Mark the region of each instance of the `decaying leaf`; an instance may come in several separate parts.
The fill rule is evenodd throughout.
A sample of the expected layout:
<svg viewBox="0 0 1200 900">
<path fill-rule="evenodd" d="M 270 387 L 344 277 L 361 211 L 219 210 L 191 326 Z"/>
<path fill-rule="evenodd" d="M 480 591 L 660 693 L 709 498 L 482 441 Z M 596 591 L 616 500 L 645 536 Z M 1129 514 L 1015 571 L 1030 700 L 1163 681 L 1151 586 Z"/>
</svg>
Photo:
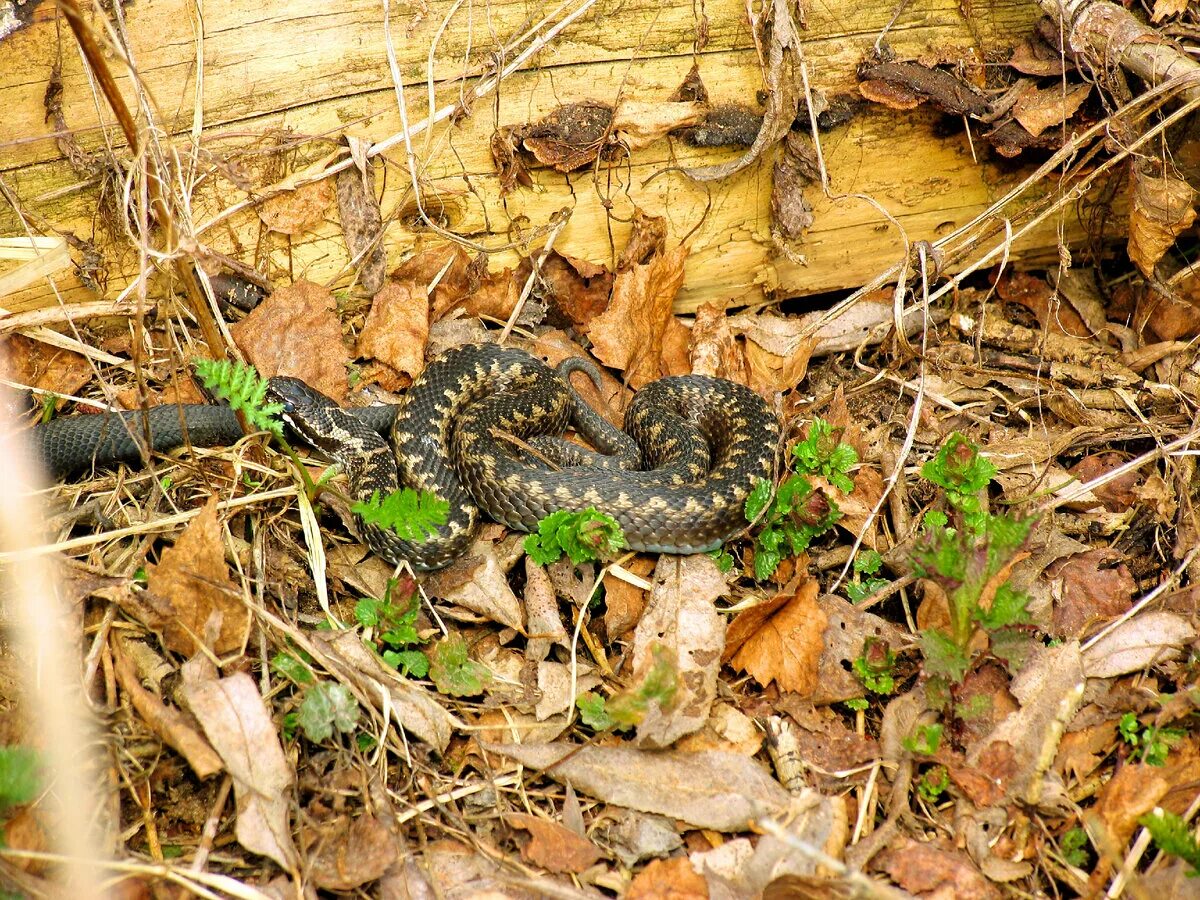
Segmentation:
<svg viewBox="0 0 1200 900">
<path fill-rule="evenodd" d="M 18 333 L 0 337 L 0 376 L 15 383 L 59 395 L 73 395 L 92 378 L 92 368 L 86 358 L 79 354 L 51 346 Z"/>
<path fill-rule="evenodd" d="M 588 333 L 593 345 L 593 352 L 604 364 L 624 371 L 630 386 L 639 387 L 664 375 L 686 373 L 688 365 L 686 357 L 687 329 L 672 315 L 672 303 L 683 282 L 684 266 L 689 250 L 685 243 L 668 250 L 660 246 L 643 262 L 636 262 L 618 271 L 608 309 L 591 321 Z M 682 358 L 674 358 L 668 351 L 681 338 Z M 630 245 L 638 240 L 636 227 Z"/>
<path fill-rule="evenodd" d="M 816 601 L 820 586 L 816 579 L 804 577 L 799 584 L 790 584 L 766 603 L 741 613 L 731 622 L 725 653 L 726 660 L 736 669 L 747 672 L 764 687 L 773 681 L 783 690 L 809 697 L 817 686 L 819 662 L 823 648 L 823 636 L 828 620 Z"/>
<path fill-rule="evenodd" d="M 981 872 L 973 866 L 964 853 L 932 844 L 904 839 L 876 858 L 875 865 L 887 873 L 899 884 L 908 891 L 930 897 L 952 897 L 956 900 L 993 900 L 1002 896 L 999 890 L 987 881 Z"/>
<path fill-rule="evenodd" d="M 1052 635 L 1064 638 L 1080 638 L 1100 624 L 1127 611 L 1131 606 L 1136 584 L 1120 553 L 1110 548 L 1099 548 L 1059 559 L 1045 568 L 1044 577 L 1050 581 L 1054 598 Z"/>
<path fill-rule="evenodd" d="M 288 872 L 296 870 L 300 858 L 292 839 L 289 814 L 294 773 L 283 752 L 275 725 L 253 679 L 242 671 L 227 678 L 187 679 L 182 689 L 188 707 L 200 723 L 209 741 L 220 757 L 233 780 L 237 809 L 236 834 L 239 843 L 249 851 L 268 856 Z"/>
<path fill-rule="evenodd" d="M 1154 664 L 1172 659 L 1178 656 L 1182 648 L 1194 640 L 1196 636 L 1195 628 L 1184 618 L 1175 613 L 1164 611 L 1143 612 L 1124 622 L 1087 649 L 1083 656 L 1084 671 L 1091 678 L 1106 678 L 1141 670 Z"/>
<path fill-rule="evenodd" d="M 486 750 L 509 758 L 525 766 L 544 771 L 551 779 L 570 784 L 578 791 L 616 805 L 682 820 L 695 827 L 723 831 L 746 831 L 759 816 L 778 814 L 789 806 L 789 794 L 756 762 L 741 755 L 717 752 L 686 753 L 568 744 L 531 746 L 511 744 L 483 744 Z"/>
<path fill-rule="evenodd" d="M 748 375 L 745 356 L 738 344 L 723 308 L 715 304 L 704 304 L 696 310 L 694 324 L 691 330 L 689 354 L 692 373 L 725 378 L 745 384 Z"/>
<path fill-rule="evenodd" d="M 189 523 L 173 546 L 164 551 L 160 562 L 146 566 L 148 592 L 154 596 L 145 598 L 155 611 L 147 623 L 151 628 L 161 628 L 165 647 L 186 656 L 191 656 L 203 645 L 219 656 L 242 647 L 249 633 L 250 614 L 240 590 L 230 579 L 225 559 L 224 537 L 217 517 L 216 500 L 214 496 L 200 514 Z"/>
<path fill-rule="evenodd" d="M 1062 124 L 1076 112 L 1090 94 L 1092 87 L 1090 83 L 1067 86 L 1066 92 L 1058 85 L 1042 89 L 1032 86 L 1019 98 L 1013 109 L 1013 116 L 1030 134 L 1037 136 L 1050 127 Z"/>
<path fill-rule="evenodd" d="M 509 825 L 529 832 L 530 840 L 521 847 L 522 857 L 527 861 L 551 872 L 578 874 L 594 864 L 603 854 L 592 842 L 556 822 L 536 816 L 522 813 L 508 813 L 504 819 Z"/>
<path fill-rule="evenodd" d="M 383 286 L 386 275 L 386 256 L 383 244 L 383 229 L 381 212 L 374 190 L 374 171 L 371 163 L 366 157 L 364 143 L 356 139 L 348 139 L 355 165 L 341 171 L 336 175 L 336 189 L 340 219 L 352 263 L 358 269 L 358 280 L 369 294 L 375 294 Z"/>
<path fill-rule="evenodd" d="M 674 556 L 663 554 L 659 559 L 647 608 L 635 632 L 633 643 L 633 668 L 635 673 L 646 672 L 664 653 L 673 664 L 678 680 L 671 708 L 663 708 L 657 700 L 651 702 L 645 718 L 637 727 L 638 743 L 644 747 L 666 747 L 682 736 L 698 730 L 705 722 L 716 694 L 717 677 L 725 639 L 725 620 L 716 612 L 715 601 L 729 591 L 726 580 L 713 561 L 705 555 Z"/>
<path fill-rule="evenodd" d="M 346 364 L 349 360 L 342 341 L 341 323 L 336 313 L 336 301 L 327 289 L 310 282 L 302 280 L 275 291 L 242 321 L 229 327 L 234 340 L 262 376 L 286 375 L 296 377 L 340 403 L 345 400 L 348 390 Z"/>
<path fill-rule="evenodd" d="M 687 857 L 676 857 L 669 859 L 651 861 L 633 880 L 625 896 L 627 900 L 709 900 L 710 894 L 704 877 L 696 873 Z"/>
<path fill-rule="evenodd" d="M 385 389 L 395 391 L 408 386 L 424 370 L 424 354 L 429 335 L 429 299 L 424 286 L 390 280 L 377 292 L 358 338 L 357 356 L 376 359 L 387 371 L 391 378 L 383 385 Z"/>
<path fill-rule="evenodd" d="M 399 857 L 394 836 L 376 816 L 368 813 L 354 818 L 343 815 L 321 825 L 314 833 L 305 830 L 308 871 L 315 887 L 332 891 L 351 891 L 384 875 Z"/>
<path fill-rule="evenodd" d="M 360 635 L 356 631 L 343 630 L 327 638 L 318 632 L 309 635 L 315 648 L 322 653 L 326 664 L 332 666 L 346 682 L 357 687 L 360 695 L 381 703 L 382 695 L 386 692 L 395 724 L 439 751 L 444 751 L 449 742 L 452 730 L 462 725 L 427 691 L 399 676 L 395 670 L 389 668 L 365 646 Z"/>
<path fill-rule="evenodd" d="M 630 150 L 641 149 L 664 137 L 673 130 L 699 124 L 707 116 L 708 104 L 698 102 L 647 102 L 622 99 L 613 115 L 612 128 L 619 140 Z"/>
<path fill-rule="evenodd" d="M 1133 170 L 1133 205 L 1130 213 L 1128 247 L 1129 256 L 1146 277 L 1153 277 L 1155 266 L 1180 235 L 1193 224 L 1196 216 L 1194 208 L 1195 191 L 1185 180 L 1168 175 L 1154 175 L 1136 166 Z"/>
<path fill-rule="evenodd" d="M 334 200 L 335 189 L 332 179 L 324 178 L 268 198 L 255 207 L 258 216 L 268 230 L 292 236 L 298 236 L 313 229 L 324 220 L 326 211 Z"/>
</svg>

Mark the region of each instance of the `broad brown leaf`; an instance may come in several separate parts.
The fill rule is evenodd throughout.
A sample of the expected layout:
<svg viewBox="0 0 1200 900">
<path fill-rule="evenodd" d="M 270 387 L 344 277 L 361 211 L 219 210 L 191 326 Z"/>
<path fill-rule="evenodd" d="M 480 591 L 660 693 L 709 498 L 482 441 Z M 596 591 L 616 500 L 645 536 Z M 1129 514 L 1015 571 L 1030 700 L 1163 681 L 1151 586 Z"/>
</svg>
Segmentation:
<svg viewBox="0 0 1200 900">
<path fill-rule="evenodd" d="M 509 813 L 504 819 L 512 826 L 529 832 L 531 839 L 521 847 L 521 854 L 525 860 L 556 874 L 578 874 L 599 860 L 603 854 L 593 843 L 559 823 L 533 815 L 518 813 Z"/>
<path fill-rule="evenodd" d="M 815 579 L 807 578 L 796 588 L 790 586 L 767 603 L 741 613 L 731 624 L 727 640 L 726 655 L 731 666 L 748 673 L 763 687 L 774 681 L 781 690 L 794 692 L 802 696 L 810 696 L 818 684 L 818 669 L 823 646 L 823 636 L 828 619 L 816 601 L 820 586 Z"/>
<path fill-rule="evenodd" d="M 407 386 L 423 371 L 425 350 L 429 335 L 429 299 L 424 286 L 409 282 L 388 281 L 375 296 L 359 336 L 356 351 L 359 357 L 373 358 L 385 366 L 392 376 L 389 382 L 381 382 L 385 389 L 394 391 Z"/>
</svg>

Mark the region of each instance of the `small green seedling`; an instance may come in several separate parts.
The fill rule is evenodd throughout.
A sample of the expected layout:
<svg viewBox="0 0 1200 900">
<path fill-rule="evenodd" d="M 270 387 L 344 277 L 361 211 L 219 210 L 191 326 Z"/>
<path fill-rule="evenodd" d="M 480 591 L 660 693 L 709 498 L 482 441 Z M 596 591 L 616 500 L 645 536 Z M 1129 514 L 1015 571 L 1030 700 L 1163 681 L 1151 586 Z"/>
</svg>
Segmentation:
<svg viewBox="0 0 1200 900">
<path fill-rule="evenodd" d="M 482 693 L 484 683 L 491 679 L 487 669 L 469 658 L 467 644 L 462 635 L 451 635 L 434 645 L 428 654 L 429 660 L 428 675 L 440 692 L 447 695 L 459 697 L 474 696 Z"/>
<path fill-rule="evenodd" d="M 937 752 L 943 732 L 943 726 L 937 723 L 932 724 L 923 724 L 918 727 L 914 734 L 902 740 L 903 747 L 911 753 L 918 755 L 929 756 Z"/>
<path fill-rule="evenodd" d="M 881 555 L 875 550 L 868 550 L 858 554 L 855 558 L 852 567 L 855 576 L 846 584 L 847 597 L 854 603 L 860 603 L 872 595 L 886 587 L 890 583 L 887 579 L 876 577 L 882 566 L 883 560 Z"/>
<path fill-rule="evenodd" d="M 1142 727 L 1136 715 L 1132 712 L 1126 712 L 1118 723 L 1118 729 L 1124 741 L 1136 750 L 1140 747 L 1138 754 L 1143 763 L 1160 767 L 1166 765 L 1170 748 L 1183 739 L 1186 733 L 1183 729 L 1152 726 Z"/>
<path fill-rule="evenodd" d="M 864 641 L 863 651 L 852 663 L 854 672 L 865 687 L 870 691 L 881 694 L 892 694 L 895 690 L 895 673 L 896 655 L 885 641 L 869 635 Z"/>
<path fill-rule="evenodd" d="M 677 668 L 668 650 L 659 644 L 652 648 L 653 662 L 643 679 L 638 683 L 606 699 L 598 693 L 588 692 L 577 698 L 576 705 L 583 723 L 596 731 L 625 731 L 635 727 L 643 721 L 653 701 L 663 708 L 669 707 L 674 700 L 678 688 L 679 678 Z"/>
<path fill-rule="evenodd" d="M 1177 857 L 1185 862 L 1190 868 L 1186 875 L 1190 878 L 1200 877 L 1200 844 L 1190 830 L 1186 821 L 1176 814 L 1156 807 L 1152 812 L 1140 818 L 1139 823 L 1147 829 L 1154 844 L 1163 852 Z"/>
</svg>

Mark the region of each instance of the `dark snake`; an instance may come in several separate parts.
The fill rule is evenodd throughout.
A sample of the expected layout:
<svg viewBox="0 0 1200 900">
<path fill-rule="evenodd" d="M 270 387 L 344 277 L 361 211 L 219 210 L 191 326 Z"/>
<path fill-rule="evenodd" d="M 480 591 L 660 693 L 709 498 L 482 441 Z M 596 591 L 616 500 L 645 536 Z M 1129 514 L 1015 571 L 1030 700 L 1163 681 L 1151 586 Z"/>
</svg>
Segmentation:
<svg viewBox="0 0 1200 900">
<path fill-rule="evenodd" d="M 450 505 L 447 523 L 423 541 L 406 541 L 390 530 L 359 521 L 360 534 L 373 550 L 393 563 L 405 560 L 421 571 L 447 566 L 471 545 L 481 513 L 514 529 L 532 532 L 549 513 L 593 508 L 612 516 L 622 528 L 629 550 L 684 554 L 713 550 L 747 526 L 743 504 L 758 480 L 772 478 L 780 425 L 762 398 L 744 386 L 723 379 L 692 375 L 661 378 L 638 391 L 626 412 L 624 432 L 612 427 L 584 402 L 569 382 L 570 372 L 582 370 L 598 383 L 599 373 L 589 362 L 568 358 L 556 370 L 521 349 L 474 343 L 445 352 L 427 366 L 398 405 L 345 409 L 297 379 L 279 376 L 269 379 L 268 399 L 284 404 L 283 418 L 299 435 L 342 467 L 355 500 L 388 493 L 403 485 L 433 493 Z M 57 479 L 94 465 L 141 461 L 144 432 L 150 431 L 150 449 L 158 453 L 180 445 L 220 446 L 244 436 L 234 413 L 225 406 L 170 405 L 137 412 L 63 418 L 31 429 L 34 449 Z M 591 452 L 561 437 L 569 423 L 597 449 Z"/>
</svg>

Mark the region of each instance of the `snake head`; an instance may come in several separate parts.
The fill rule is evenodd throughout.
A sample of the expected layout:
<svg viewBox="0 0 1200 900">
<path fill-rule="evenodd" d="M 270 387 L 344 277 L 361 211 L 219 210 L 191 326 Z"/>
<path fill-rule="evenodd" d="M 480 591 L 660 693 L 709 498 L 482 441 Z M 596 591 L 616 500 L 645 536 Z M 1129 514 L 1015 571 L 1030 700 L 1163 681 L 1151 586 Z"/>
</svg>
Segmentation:
<svg viewBox="0 0 1200 900">
<path fill-rule="evenodd" d="M 267 402 L 279 404 L 282 408 L 280 416 L 288 426 L 305 440 L 319 449 L 328 451 L 327 440 L 329 429 L 322 426 L 334 410 L 339 410 L 338 403 L 301 380 L 290 376 L 274 376 L 269 379 L 265 398 Z"/>
</svg>

